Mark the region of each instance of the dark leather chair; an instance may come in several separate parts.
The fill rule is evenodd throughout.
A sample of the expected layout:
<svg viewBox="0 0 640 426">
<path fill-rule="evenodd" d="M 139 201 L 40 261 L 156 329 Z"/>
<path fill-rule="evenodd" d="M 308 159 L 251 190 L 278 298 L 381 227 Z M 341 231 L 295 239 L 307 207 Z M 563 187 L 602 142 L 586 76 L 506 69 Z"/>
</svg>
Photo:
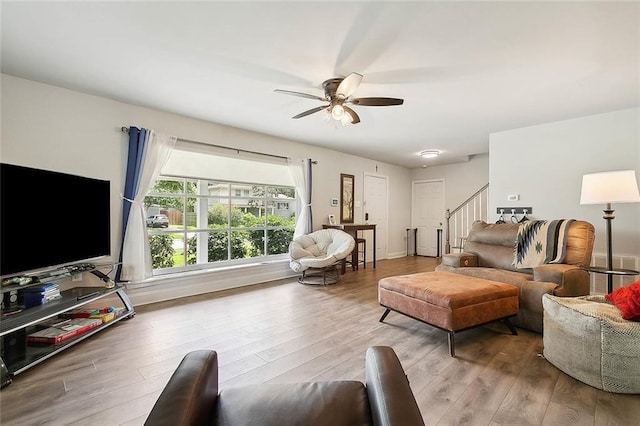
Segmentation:
<svg viewBox="0 0 640 426">
<path fill-rule="evenodd" d="M 252 385 L 218 390 L 218 369 L 217 352 L 210 350 L 199 350 L 188 353 L 177 368 L 159 397 L 144 425 L 258 425 L 262 426 L 309 425 L 319 426 L 386 425 L 425 425 L 401 364 L 392 348 L 385 346 L 375 346 L 368 349 L 366 355 L 366 384 L 359 381 L 337 381 Z"/>
</svg>

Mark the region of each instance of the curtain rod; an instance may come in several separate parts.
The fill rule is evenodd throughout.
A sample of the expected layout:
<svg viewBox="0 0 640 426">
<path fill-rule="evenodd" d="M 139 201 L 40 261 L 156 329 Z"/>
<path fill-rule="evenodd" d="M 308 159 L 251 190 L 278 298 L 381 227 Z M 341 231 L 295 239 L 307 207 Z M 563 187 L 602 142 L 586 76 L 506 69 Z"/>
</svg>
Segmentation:
<svg viewBox="0 0 640 426">
<path fill-rule="evenodd" d="M 232 151 L 241 152 L 270 157 L 287 160 L 289 159 L 288 157 L 271 154 L 263 153 L 255 151 L 233 148 L 225 146 L 207 143 L 191 140 L 181 138 L 177 138 L 177 140 L 183 142 L 196 144 L 205 146 L 218 148 L 232 150 Z M 122 125 L 121 130 L 124 133 L 129 133 L 129 127 L 123 126 Z M 312 164 L 317 164 L 317 161 L 311 160 Z"/>
</svg>

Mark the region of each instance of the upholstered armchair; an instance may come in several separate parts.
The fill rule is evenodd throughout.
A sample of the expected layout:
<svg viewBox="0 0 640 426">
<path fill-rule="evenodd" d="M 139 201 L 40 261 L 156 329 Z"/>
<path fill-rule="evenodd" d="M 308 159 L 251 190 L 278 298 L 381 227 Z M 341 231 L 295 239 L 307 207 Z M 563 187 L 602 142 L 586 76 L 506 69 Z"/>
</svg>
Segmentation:
<svg viewBox="0 0 640 426">
<path fill-rule="evenodd" d="M 145 423 L 149 426 L 174 425 L 244 425 L 278 426 L 297 425 L 313 425 L 350 426 L 354 425 L 399 426 L 424 426 L 424 421 L 400 361 L 392 348 L 387 346 L 372 346 L 365 353 L 365 381 L 343 380 L 316 382 L 255 384 L 219 389 L 217 352 L 212 350 L 199 350 L 188 353 L 177 368 L 156 402 Z"/>
</svg>

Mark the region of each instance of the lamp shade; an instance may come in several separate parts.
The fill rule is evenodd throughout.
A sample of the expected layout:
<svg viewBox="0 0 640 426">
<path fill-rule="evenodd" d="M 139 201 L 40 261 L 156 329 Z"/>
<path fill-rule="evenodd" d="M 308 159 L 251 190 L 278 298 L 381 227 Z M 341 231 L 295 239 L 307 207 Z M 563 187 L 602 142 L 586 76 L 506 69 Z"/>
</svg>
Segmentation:
<svg viewBox="0 0 640 426">
<path fill-rule="evenodd" d="M 640 202 L 640 195 L 634 170 L 623 170 L 619 171 L 615 171 L 587 174 L 583 176 L 581 194 L 580 204 L 595 204 Z"/>
</svg>

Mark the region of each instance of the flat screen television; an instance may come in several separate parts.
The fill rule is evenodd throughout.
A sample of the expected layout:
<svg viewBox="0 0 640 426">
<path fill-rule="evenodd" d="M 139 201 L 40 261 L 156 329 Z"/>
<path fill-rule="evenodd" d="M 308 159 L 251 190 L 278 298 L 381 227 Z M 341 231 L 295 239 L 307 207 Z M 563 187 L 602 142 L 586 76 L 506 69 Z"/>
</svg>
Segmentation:
<svg viewBox="0 0 640 426">
<path fill-rule="evenodd" d="M 0 163 L 0 274 L 2 278 L 54 269 L 58 267 L 96 260 L 111 255 L 110 206 L 110 181 L 4 163 Z"/>
</svg>

